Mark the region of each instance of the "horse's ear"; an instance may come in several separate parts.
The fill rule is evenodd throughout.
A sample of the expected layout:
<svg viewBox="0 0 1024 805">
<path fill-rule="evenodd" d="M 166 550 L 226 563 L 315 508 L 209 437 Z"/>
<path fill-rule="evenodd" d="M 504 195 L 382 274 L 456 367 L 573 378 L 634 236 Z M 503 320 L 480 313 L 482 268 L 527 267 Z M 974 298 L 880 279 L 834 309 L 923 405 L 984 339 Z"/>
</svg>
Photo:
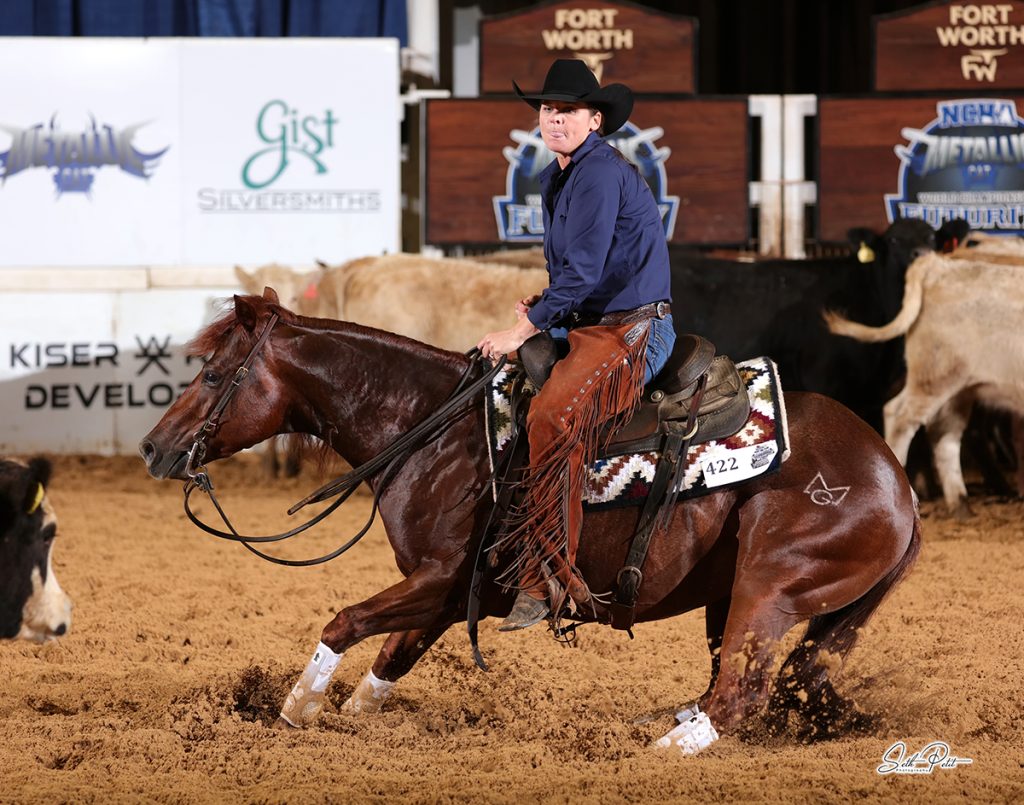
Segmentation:
<svg viewBox="0 0 1024 805">
<path fill-rule="evenodd" d="M 263 299 L 274 304 L 280 304 L 278 295 L 274 289 L 269 286 L 265 286 L 263 293 Z"/>
<path fill-rule="evenodd" d="M 236 295 L 234 297 L 234 308 L 236 317 L 239 323 L 246 329 L 250 331 L 254 331 L 257 321 L 258 313 L 255 307 L 248 297 Z"/>
</svg>

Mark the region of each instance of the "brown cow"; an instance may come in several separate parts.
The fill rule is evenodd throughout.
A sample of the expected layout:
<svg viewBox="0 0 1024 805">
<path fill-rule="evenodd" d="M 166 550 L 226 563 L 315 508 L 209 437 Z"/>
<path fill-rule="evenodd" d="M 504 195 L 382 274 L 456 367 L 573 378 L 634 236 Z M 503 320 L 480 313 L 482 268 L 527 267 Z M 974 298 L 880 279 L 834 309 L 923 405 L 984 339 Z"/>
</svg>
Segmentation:
<svg viewBox="0 0 1024 805">
<path fill-rule="evenodd" d="M 510 249 L 482 254 L 473 256 L 467 259 L 480 263 L 494 264 L 494 263 L 522 268 L 539 269 L 546 269 L 547 265 L 542 246 L 522 249 Z"/>
<path fill-rule="evenodd" d="M 918 259 L 907 271 L 903 307 L 894 320 L 881 327 L 871 327 L 849 321 L 832 312 L 824 314 L 831 332 L 872 343 L 906 335 L 907 381 L 902 391 L 884 406 L 886 440 L 898 458 L 904 463 L 912 436 L 921 425 L 927 426 L 946 503 L 952 511 L 966 512 L 966 490 L 960 464 L 961 440 L 974 400 L 1015 413 L 1024 412 L 1024 338 L 1020 330 L 1024 308 L 1024 281 L 1019 267 L 933 254 Z"/>
</svg>

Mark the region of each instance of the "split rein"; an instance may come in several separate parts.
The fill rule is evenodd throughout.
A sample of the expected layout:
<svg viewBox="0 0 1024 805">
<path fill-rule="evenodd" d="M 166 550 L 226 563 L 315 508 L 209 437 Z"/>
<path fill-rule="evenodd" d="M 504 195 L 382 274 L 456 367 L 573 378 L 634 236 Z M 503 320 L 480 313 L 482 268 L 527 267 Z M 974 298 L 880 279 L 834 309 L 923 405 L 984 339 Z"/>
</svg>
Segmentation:
<svg viewBox="0 0 1024 805">
<path fill-rule="evenodd" d="M 337 497 L 329 506 L 306 522 L 288 531 L 273 535 L 259 536 L 242 535 L 236 530 L 214 494 L 214 487 L 203 461 L 206 453 L 206 442 L 217 430 L 222 413 L 248 374 L 256 357 L 268 339 L 280 316 L 273 314 L 242 364 L 197 433 L 189 453 L 185 470 L 189 478 L 184 487 L 184 510 L 191 522 L 203 531 L 220 538 L 241 543 L 247 550 L 268 561 L 287 566 L 310 566 L 325 563 L 347 551 L 367 533 L 376 518 L 381 494 L 409 456 L 425 443 L 443 433 L 457 417 L 463 414 L 468 403 L 489 385 L 505 364 L 505 357 L 474 381 L 469 380 L 475 368 L 485 361 L 477 348 L 468 352 L 469 363 L 454 390 L 435 412 L 408 431 L 395 439 L 376 456 L 345 475 L 331 481 L 313 492 L 288 510 L 289 516 L 307 505 Z M 272 556 L 252 546 L 257 544 L 282 541 L 305 531 L 323 520 L 345 502 L 362 482 L 383 471 L 383 475 L 374 493 L 371 511 L 364 526 L 345 543 L 330 553 L 313 559 L 291 560 Z M 228 531 L 219 530 L 202 522 L 190 507 L 190 496 L 197 489 L 208 494 Z"/>
</svg>

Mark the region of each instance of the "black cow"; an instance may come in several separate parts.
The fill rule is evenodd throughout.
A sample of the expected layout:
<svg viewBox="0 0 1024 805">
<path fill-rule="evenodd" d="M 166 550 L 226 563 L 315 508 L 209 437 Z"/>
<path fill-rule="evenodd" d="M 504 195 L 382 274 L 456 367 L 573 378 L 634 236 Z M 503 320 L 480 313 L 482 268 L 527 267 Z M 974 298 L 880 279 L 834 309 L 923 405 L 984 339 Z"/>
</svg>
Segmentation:
<svg viewBox="0 0 1024 805">
<path fill-rule="evenodd" d="M 903 339 L 880 344 L 864 344 L 830 334 L 822 320 L 823 308 L 842 310 L 852 320 L 881 325 L 891 320 L 901 308 L 906 268 L 920 255 L 937 248 L 937 233 L 926 222 L 905 219 L 891 225 L 881 237 L 870 230 L 850 230 L 855 253 L 847 257 L 799 260 L 771 259 L 743 262 L 672 250 L 673 317 L 678 331 L 698 333 L 713 341 L 719 351 L 737 361 L 765 354 L 776 360 L 784 389 L 820 392 L 841 402 L 882 432 L 882 405 L 900 389 L 904 376 Z"/>
<path fill-rule="evenodd" d="M 26 463 L 9 459 L 0 459 L 0 638 L 25 638 L 40 642 L 65 634 L 70 626 L 71 602 L 58 583 L 51 566 L 51 551 L 58 523 L 45 491 L 51 474 L 51 464 L 44 458 L 34 458 Z"/>
</svg>

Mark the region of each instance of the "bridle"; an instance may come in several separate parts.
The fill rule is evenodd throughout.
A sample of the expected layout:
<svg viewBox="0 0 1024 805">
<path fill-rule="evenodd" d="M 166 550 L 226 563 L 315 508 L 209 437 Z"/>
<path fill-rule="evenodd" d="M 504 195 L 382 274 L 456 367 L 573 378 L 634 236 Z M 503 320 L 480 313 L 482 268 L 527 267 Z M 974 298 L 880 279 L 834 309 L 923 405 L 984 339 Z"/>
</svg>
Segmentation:
<svg viewBox="0 0 1024 805">
<path fill-rule="evenodd" d="M 236 370 L 232 381 L 224 391 L 196 434 L 192 446 L 189 451 L 185 471 L 191 480 L 206 474 L 201 465 L 206 453 L 206 440 L 218 429 L 220 416 L 247 375 L 257 355 L 265 344 L 279 318 L 278 314 L 273 313 L 243 362 Z"/>
<path fill-rule="evenodd" d="M 184 511 L 193 524 L 208 533 L 220 538 L 241 543 L 247 550 L 268 561 L 287 566 L 309 566 L 324 563 L 342 554 L 358 542 L 368 531 L 376 518 L 381 494 L 409 456 L 423 444 L 441 434 L 453 422 L 465 413 L 467 403 L 492 382 L 505 363 L 504 357 L 474 381 L 468 382 L 475 369 L 485 361 L 477 348 L 468 352 L 469 362 L 454 390 L 435 412 L 405 433 L 399 436 L 374 457 L 350 472 L 324 485 L 290 508 L 287 514 L 292 514 L 309 504 L 337 497 L 329 506 L 306 522 L 288 531 L 273 535 L 257 536 L 241 535 L 233 526 L 216 497 L 208 471 L 202 463 L 207 451 L 207 441 L 219 428 L 221 415 L 248 374 L 255 359 L 269 338 L 280 316 L 274 313 L 224 391 L 196 434 L 188 455 L 185 471 L 189 477 L 184 486 Z M 253 544 L 276 542 L 295 536 L 323 520 L 347 500 L 361 483 L 383 471 L 375 490 L 371 511 L 364 526 L 344 544 L 327 554 L 313 559 L 293 560 L 278 558 L 255 548 Z M 189 502 L 191 495 L 197 488 L 208 495 L 228 530 L 222 531 L 203 523 L 191 509 Z"/>
</svg>

